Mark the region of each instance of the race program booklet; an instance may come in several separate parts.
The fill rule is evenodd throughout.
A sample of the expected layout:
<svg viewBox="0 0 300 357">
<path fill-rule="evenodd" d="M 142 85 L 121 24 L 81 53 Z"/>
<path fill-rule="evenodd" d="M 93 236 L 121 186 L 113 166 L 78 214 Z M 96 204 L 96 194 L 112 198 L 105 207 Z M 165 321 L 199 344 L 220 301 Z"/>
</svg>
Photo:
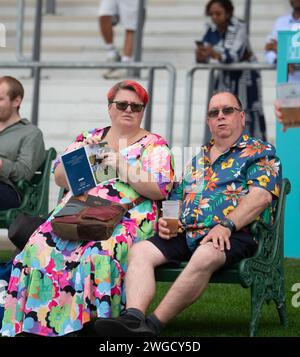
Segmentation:
<svg viewBox="0 0 300 357">
<path fill-rule="evenodd" d="M 111 149 L 105 146 L 107 142 L 102 142 L 95 145 L 87 145 L 70 152 L 61 155 L 61 159 L 70 188 L 74 196 L 79 195 L 103 182 L 117 177 L 117 173 L 112 167 L 102 164 L 102 159 L 98 158 L 100 154 L 110 151 Z"/>
</svg>

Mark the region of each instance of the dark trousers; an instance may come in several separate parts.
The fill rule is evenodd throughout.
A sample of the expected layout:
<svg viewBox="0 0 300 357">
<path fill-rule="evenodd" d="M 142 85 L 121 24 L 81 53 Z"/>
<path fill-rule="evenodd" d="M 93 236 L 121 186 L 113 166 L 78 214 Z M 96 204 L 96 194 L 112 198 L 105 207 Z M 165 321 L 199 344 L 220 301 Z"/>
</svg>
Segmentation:
<svg viewBox="0 0 300 357">
<path fill-rule="evenodd" d="M 6 210 L 10 208 L 15 208 L 19 206 L 21 202 L 20 201 L 18 193 L 9 185 L 2 182 L 0 182 L 0 210 Z"/>
</svg>

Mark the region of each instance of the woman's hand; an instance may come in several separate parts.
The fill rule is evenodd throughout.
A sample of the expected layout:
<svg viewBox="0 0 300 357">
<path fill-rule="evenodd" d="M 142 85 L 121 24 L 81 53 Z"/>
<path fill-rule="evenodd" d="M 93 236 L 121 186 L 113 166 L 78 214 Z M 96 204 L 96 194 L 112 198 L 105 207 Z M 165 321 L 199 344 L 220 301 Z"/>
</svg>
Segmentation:
<svg viewBox="0 0 300 357">
<path fill-rule="evenodd" d="M 204 45 L 206 46 L 199 45 L 195 51 L 197 63 L 198 62 L 202 63 L 207 62 L 211 58 L 218 61 L 221 61 L 221 57 L 220 53 L 216 52 L 213 48 L 213 47 L 209 45 Z"/>
<path fill-rule="evenodd" d="M 106 165 L 112 167 L 115 171 L 119 171 L 119 168 L 120 156 L 119 152 L 116 152 L 111 149 L 111 150 L 102 153 L 98 155 L 99 159 L 103 160 L 102 161 L 101 164 Z M 125 163 L 127 167 L 127 165 L 125 160 L 123 160 Z"/>
<path fill-rule="evenodd" d="M 207 62 L 211 55 L 212 47 L 210 46 L 198 45 L 195 51 L 196 61 L 200 63 L 204 63 Z"/>
<path fill-rule="evenodd" d="M 111 149 L 109 151 L 101 153 L 98 157 L 101 161 L 102 158 L 102 164 L 109 166 L 115 171 L 119 179 L 125 183 L 129 185 L 141 195 L 153 200 L 160 200 L 164 198 L 159 186 L 155 178 L 152 174 L 145 170 L 141 168 L 139 160 L 136 160 L 135 164 L 129 164 L 126 158 L 119 153 Z"/>
<path fill-rule="evenodd" d="M 75 150 L 87 145 L 94 145 L 98 144 L 101 140 L 101 138 L 97 137 L 93 136 L 95 137 L 90 137 L 80 142 L 76 142 L 72 148 L 73 149 Z"/>
</svg>

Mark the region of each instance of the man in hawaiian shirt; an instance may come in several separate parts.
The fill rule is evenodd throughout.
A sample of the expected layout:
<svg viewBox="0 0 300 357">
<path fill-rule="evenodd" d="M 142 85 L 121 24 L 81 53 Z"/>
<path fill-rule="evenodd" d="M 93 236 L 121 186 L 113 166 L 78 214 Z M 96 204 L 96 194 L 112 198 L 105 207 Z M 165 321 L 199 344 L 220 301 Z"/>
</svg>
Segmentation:
<svg viewBox="0 0 300 357">
<path fill-rule="evenodd" d="M 281 183 L 281 164 L 275 153 L 275 148 L 270 144 L 251 137 L 244 131 L 245 123 L 245 115 L 240 100 L 228 92 L 221 92 L 212 96 L 209 105 L 207 122 L 213 137 L 209 144 L 204 146 L 199 154 L 194 157 L 181 181 L 172 191 L 170 200 L 182 200 L 182 210 L 179 234 L 171 234 L 164 219 L 159 219 L 159 234 L 148 240 L 136 244 L 130 249 L 129 264 L 125 279 L 127 311 L 120 318 L 98 319 L 95 324 L 95 330 L 99 336 L 154 336 L 159 334 L 164 326 L 179 313 L 198 299 L 205 289 L 213 273 L 222 267 L 226 267 L 254 254 L 257 248 L 257 242 L 248 229 L 249 224 L 258 218 L 269 224 L 272 223 L 272 213 L 278 197 Z M 145 318 L 145 313 L 155 294 L 154 268 L 165 263 L 187 261 L 186 267 L 171 287 L 162 301 L 151 315 Z"/>
</svg>

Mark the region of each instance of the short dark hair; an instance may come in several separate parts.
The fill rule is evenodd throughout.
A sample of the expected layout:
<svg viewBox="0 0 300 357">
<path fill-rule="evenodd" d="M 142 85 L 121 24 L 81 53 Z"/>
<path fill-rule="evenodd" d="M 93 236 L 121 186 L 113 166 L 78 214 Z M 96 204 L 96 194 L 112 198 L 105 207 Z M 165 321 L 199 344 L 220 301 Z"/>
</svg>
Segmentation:
<svg viewBox="0 0 300 357">
<path fill-rule="evenodd" d="M 0 84 L 3 83 L 7 83 L 8 87 L 9 87 L 7 95 L 8 95 L 11 101 L 17 98 L 18 96 L 21 97 L 22 100 L 24 96 L 24 90 L 23 86 L 20 81 L 19 82 L 16 78 L 9 76 L 3 76 L 1 77 L 0 78 Z"/>
<path fill-rule="evenodd" d="M 243 106 L 241 101 L 237 95 L 229 91 L 221 91 L 213 93 L 212 97 L 211 95 L 210 101 L 215 95 L 218 95 L 224 93 L 228 93 L 232 95 L 235 99 L 238 105 L 238 108 L 242 111 L 244 111 Z"/>
<path fill-rule="evenodd" d="M 232 0 L 210 0 L 207 4 L 206 6 L 205 13 L 206 16 L 209 16 L 210 8 L 213 4 L 217 3 L 218 4 L 225 9 L 226 13 L 230 15 L 230 17 L 232 16 L 234 11 L 234 7 L 231 1 Z"/>
</svg>

